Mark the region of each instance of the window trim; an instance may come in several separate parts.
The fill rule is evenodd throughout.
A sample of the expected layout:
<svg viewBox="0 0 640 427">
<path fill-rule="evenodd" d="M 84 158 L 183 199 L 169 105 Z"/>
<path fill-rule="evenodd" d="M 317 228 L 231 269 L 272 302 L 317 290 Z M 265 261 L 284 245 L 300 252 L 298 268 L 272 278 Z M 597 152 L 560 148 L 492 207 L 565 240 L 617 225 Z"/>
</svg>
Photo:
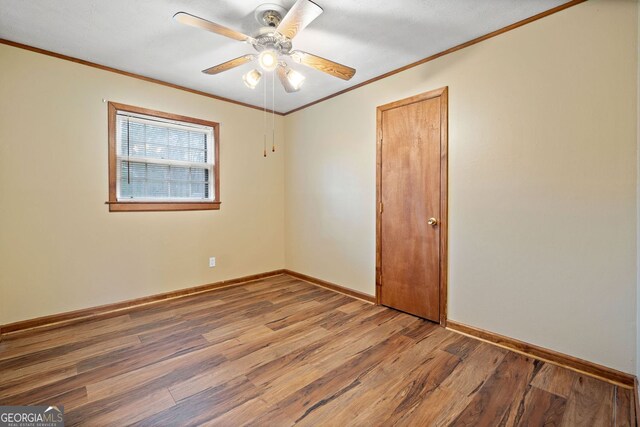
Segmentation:
<svg viewBox="0 0 640 427">
<path fill-rule="evenodd" d="M 108 203 L 110 212 L 139 211 L 177 211 L 200 210 L 219 210 L 221 205 L 220 196 L 220 188 L 219 123 L 185 116 L 117 103 L 108 102 L 108 158 L 109 180 L 109 199 Z M 197 202 L 191 201 L 117 201 L 117 175 L 116 128 L 117 111 L 128 112 L 199 125 L 213 128 L 213 149 L 214 153 L 213 176 L 214 199 L 210 201 Z"/>
</svg>

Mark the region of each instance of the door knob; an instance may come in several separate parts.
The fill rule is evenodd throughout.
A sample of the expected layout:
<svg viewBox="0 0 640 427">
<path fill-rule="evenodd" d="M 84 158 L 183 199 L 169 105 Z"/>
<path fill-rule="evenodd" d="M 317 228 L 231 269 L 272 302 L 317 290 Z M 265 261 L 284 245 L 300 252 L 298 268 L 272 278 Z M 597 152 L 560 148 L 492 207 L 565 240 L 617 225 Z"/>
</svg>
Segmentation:
<svg viewBox="0 0 640 427">
<path fill-rule="evenodd" d="M 436 226 L 438 224 L 438 220 L 437 219 L 432 217 L 433 218 L 429 218 L 428 223 L 428 224 L 432 226 Z"/>
</svg>

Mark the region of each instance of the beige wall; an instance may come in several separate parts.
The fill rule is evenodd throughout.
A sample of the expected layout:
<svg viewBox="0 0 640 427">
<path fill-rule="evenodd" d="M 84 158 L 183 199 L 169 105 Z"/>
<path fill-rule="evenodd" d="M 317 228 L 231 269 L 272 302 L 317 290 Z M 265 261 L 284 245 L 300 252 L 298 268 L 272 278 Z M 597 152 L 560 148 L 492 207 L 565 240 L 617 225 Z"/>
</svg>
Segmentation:
<svg viewBox="0 0 640 427">
<path fill-rule="evenodd" d="M 284 264 L 283 235 L 283 151 L 265 159 L 262 155 L 262 112 L 18 49 L 0 45 L 0 253 L 0 324 L 159 293 L 282 268 Z M 107 169 L 107 107 L 103 99 L 221 122 L 221 193 L 222 207 L 220 211 L 135 213 L 110 213 L 104 203 L 108 196 Z M 210 269 L 208 263 L 209 256 L 216 256 L 218 266 Z M 282 134 L 282 117 L 277 117 L 277 133 Z"/>
<path fill-rule="evenodd" d="M 638 221 L 637 226 L 637 268 L 636 314 L 636 344 L 637 348 L 636 353 L 636 376 L 640 377 L 640 11 L 638 14 L 638 45 L 636 51 L 636 58 L 638 62 L 638 72 L 637 76 L 638 80 L 637 94 L 638 98 L 637 100 L 638 106 L 637 115 L 637 136 L 638 140 L 637 151 L 637 164 L 638 168 L 637 175 L 637 197 L 636 201 L 637 217 Z"/>
<path fill-rule="evenodd" d="M 376 106 L 448 85 L 449 89 L 450 171 L 449 318 L 629 372 L 635 372 L 636 332 L 636 161 L 638 5 L 635 0 L 593 0 L 481 43 L 285 117 L 287 147 L 285 162 L 286 267 L 373 295 L 374 291 L 375 240 L 375 116 Z"/>
</svg>

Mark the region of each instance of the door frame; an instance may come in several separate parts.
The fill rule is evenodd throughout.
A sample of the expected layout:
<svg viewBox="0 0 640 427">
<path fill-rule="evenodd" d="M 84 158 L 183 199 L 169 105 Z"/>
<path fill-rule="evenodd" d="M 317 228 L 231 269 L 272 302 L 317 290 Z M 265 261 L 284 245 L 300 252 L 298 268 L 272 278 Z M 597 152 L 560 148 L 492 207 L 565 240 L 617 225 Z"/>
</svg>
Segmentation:
<svg viewBox="0 0 640 427">
<path fill-rule="evenodd" d="M 386 104 L 377 107 L 376 126 L 376 273 L 375 277 L 376 285 L 376 304 L 380 305 L 381 285 L 382 281 L 381 268 L 381 230 L 382 170 L 382 143 L 383 139 L 382 128 L 382 115 L 384 111 L 434 98 L 440 98 L 441 115 L 440 188 L 440 217 L 439 221 L 440 233 L 439 247 L 440 251 L 439 278 L 439 298 L 440 326 L 446 326 L 447 316 L 448 262 L 448 126 L 448 86 Z"/>
</svg>

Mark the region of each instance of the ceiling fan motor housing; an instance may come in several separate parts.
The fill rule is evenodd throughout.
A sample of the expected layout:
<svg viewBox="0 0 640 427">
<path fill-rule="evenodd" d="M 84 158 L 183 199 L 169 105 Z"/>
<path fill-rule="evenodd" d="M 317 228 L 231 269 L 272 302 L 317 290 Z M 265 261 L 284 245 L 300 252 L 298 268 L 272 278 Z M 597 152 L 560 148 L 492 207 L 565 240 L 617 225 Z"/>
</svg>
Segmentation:
<svg viewBox="0 0 640 427">
<path fill-rule="evenodd" d="M 254 37 L 254 48 L 259 52 L 266 50 L 272 50 L 279 54 L 288 54 L 292 48 L 291 40 L 275 31 L 281 21 L 283 16 L 287 14 L 287 10 L 276 4 L 267 3 L 257 7 L 254 15 L 259 24 L 263 26 L 259 31 L 258 35 Z"/>
<path fill-rule="evenodd" d="M 257 51 L 261 52 L 265 50 L 271 50 L 275 51 L 279 54 L 287 54 L 291 51 L 292 47 L 292 42 L 288 39 L 273 31 L 269 31 L 259 35 L 255 37 L 254 47 Z"/>
</svg>

